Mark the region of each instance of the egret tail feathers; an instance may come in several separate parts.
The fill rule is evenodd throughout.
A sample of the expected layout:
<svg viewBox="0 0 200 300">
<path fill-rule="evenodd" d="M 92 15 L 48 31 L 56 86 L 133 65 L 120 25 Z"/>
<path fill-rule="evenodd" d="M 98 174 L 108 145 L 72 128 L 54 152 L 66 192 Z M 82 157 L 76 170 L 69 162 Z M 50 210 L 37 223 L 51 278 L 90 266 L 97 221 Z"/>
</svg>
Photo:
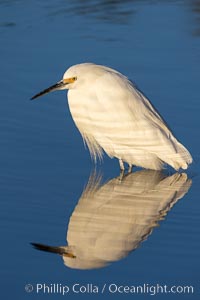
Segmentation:
<svg viewBox="0 0 200 300">
<path fill-rule="evenodd" d="M 185 169 L 187 169 L 189 165 L 190 164 L 191 164 L 193 160 L 191 155 L 187 149 L 179 142 L 173 137 L 172 138 L 173 145 L 175 150 L 171 153 L 166 154 L 164 157 L 160 157 L 164 162 L 172 166 L 175 170 L 179 170 L 180 168 Z"/>
</svg>

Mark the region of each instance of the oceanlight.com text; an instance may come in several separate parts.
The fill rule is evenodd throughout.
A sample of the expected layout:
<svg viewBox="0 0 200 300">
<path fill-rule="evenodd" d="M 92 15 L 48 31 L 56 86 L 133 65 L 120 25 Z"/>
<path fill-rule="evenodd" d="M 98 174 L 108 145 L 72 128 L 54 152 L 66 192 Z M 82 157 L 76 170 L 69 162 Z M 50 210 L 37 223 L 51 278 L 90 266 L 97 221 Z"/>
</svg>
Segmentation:
<svg viewBox="0 0 200 300">
<path fill-rule="evenodd" d="M 110 294 L 144 294 L 152 296 L 160 294 L 160 295 L 165 294 L 194 294 L 194 286 L 190 285 L 177 285 L 155 284 L 151 284 L 147 283 L 139 285 L 133 285 L 135 284 L 127 285 L 123 285 L 115 283 L 106 283 L 100 284 L 88 283 L 84 284 L 76 283 L 70 284 L 52 283 L 48 284 L 44 283 L 36 283 L 35 285 L 31 284 L 25 284 L 25 290 L 27 293 L 46 294 L 59 294 L 64 296 L 70 294 L 101 294 L 105 293 Z"/>
</svg>

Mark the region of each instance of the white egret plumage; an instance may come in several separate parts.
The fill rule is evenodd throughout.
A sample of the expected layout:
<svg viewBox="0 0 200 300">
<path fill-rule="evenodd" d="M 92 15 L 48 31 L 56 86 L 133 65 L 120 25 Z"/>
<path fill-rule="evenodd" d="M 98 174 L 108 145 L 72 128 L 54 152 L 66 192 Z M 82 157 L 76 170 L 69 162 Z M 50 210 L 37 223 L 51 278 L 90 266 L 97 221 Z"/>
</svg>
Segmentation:
<svg viewBox="0 0 200 300">
<path fill-rule="evenodd" d="M 125 76 L 113 69 L 103 66 L 90 63 L 83 63 L 69 68 L 64 74 L 63 79 L 56 84 L 34 96 L 33 99 L 55 90 L 69 89 L 68 96 L 69 107 L 74 121 L 89 149 L 91 155 L 96 162 L 97 157 L 102 157 L 103 150 L 111 157 L 115 157 L 119 159 L 121 169 L 124 169 L 124 162 L 128 163 L 130 167 L 133 165 L 149 169 L 160 170 L 166 163 L 176 169 L 187 169 L 188 165 L 192 162 L 192 158 L 189 152 L 175 137 L 165 122 L 149 101 Z"/>
</svg>

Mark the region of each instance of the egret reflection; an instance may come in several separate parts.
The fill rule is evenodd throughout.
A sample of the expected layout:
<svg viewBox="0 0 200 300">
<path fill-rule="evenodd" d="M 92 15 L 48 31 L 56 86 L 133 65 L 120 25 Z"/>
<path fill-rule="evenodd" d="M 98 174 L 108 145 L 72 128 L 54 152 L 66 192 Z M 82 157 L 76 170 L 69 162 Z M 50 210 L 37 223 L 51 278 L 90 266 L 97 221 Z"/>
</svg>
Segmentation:
<svg viewBox="0 0 200 300">
<path fill-rule="evenodd" d="M 153 228 L 157 226 L 159 221 L 164 219 L 166 215 L 173 205 L 187 193 L 192 183 L 185 173 L 178 173 L 168 176 L 161 171 L 144 170 L 126 175 L 122 178 L 115 178 L 101 185 L 101 177 L 94 175 L 90 177 L 89 181 L 78 202 L 71 216 L 67 232 L 67 246 L 56 247 L 33 243 L 34 247 L 40 250 L 57 253 L 62 256 L 65 265 L 71 268 L 80 269 L 87 269 L 100 268 L 104 267 L 112 262 L 117 261 L 125 257 L 132 251 L 139 247 L 142 241 L 146 240 L 148 236 L 152 233 Z"/>
</svg>

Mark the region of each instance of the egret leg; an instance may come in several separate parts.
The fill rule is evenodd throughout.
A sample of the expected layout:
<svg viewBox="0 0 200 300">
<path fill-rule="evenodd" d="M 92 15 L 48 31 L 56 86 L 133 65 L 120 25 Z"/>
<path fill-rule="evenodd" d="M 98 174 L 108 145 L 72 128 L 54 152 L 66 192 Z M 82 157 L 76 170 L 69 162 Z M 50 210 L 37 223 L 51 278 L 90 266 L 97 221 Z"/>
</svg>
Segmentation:
<svg viewBox="0 0 200 300">
<path fill-rule="evenodd" d="M 124 177 L 125 177 L 125 173 L 124 170 L 120 170 L 120 174 L 118 180 L 119 178 L 119 180 L 121 183 Z"/>
<path fill-rule="evenodd" d="M 123 161 L 121 160 L 123 159 L 119 159 L 120 170 L 123 171 L 125 170 Z"/>
<path fill-rule="evenodd" d="M 131 173 L 132 171 L 132 169 L 133 165 L 131 164 L 129 164 L 128 173 Z"/>
</svg>

